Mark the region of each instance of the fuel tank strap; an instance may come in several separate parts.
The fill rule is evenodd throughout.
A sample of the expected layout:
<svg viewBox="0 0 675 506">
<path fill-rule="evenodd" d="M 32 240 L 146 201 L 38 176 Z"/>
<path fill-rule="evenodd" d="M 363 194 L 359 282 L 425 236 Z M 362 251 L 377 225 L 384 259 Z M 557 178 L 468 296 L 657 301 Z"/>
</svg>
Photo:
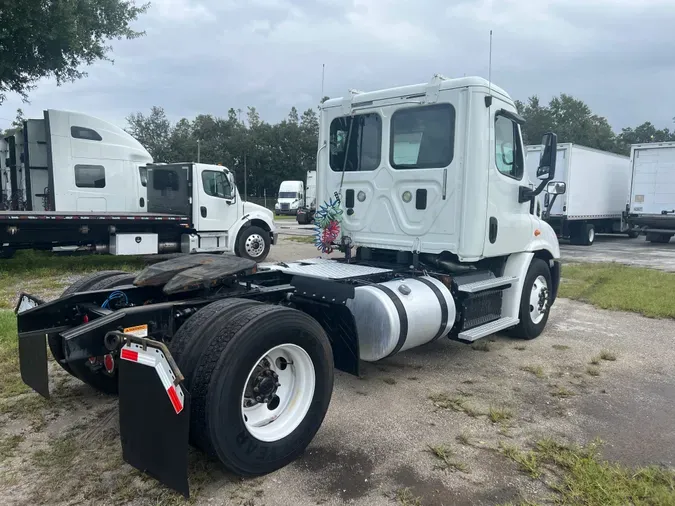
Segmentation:
<svg viewBox="0 0 675 506">
<path fill-rule="evenodd" d="M 439 329 L 437 333 L 430 342 L 432 342 L 440 338 L 446 330 L 449 316 L 448 306 L 445 298 L 439 288 L 431 281 L 422 277 L 414 278 L 427 286 L 428 286 L 437 298 L 441 309 L 441 321 Z"/>
<path fill-rule="evenodd" d="M 406 311 L 404 305 L 395 293 L 389 288 L 380 284 L 373 284 L 372 286 L 377 288 L 386 294 L 390 298 L 394 305 L 398 314 L 400 323 L 400 330 L 397 343 L 394 349 L 387 357 L 393 356 L 400 351 L 406 341 L 408 333 L 408 320 Z"/>
</svg>

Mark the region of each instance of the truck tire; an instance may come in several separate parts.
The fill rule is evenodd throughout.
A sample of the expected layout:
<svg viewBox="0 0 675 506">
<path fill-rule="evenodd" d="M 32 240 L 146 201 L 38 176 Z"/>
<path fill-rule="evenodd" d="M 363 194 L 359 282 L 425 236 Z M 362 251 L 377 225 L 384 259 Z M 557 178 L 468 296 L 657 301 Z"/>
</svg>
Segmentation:
<svg viewBox="0 0 675 506">
<path fill-rule="evenodd" d="M 240 233 L 237 243 L 237 253 L 239 256 L 253 260 L 257 262 L 263 262 L 269 253 L 271 242 L 269 233 L 257 226 L 250 226 L 243 229 Z"/>
<path fill-rule="evenodd" d="M 16 250 L 12 248 L 3 248 L 5 249 L 0 248 L 0 259 L 11 259 L 14 255 Z"/>
<path fill-rule="evenodd" d="M 655 233 L 647 233 L 646 236 L 646 240 L 652 243 L 669 243 L 670 239 L 672 236 L 667 234 Z"/>
<path fill-rule="evenodd" d="M 521 339 L 531 340 L 539 336 L 545 328 L 550 312 L 550 291 L 552 287 L 551 274 L 548 264 L 543 259 L 533 258 L 525 278 L 521 298 L 519 315 L 520 323 L 508 333 L 512 336 Z"/>
<path fill-rule="evenodd" d="M 101 271 L 86 276 L 77 281 L 64 290 L 61 297 L 80 292 L 88 291 L 89 287 L 102 280 L 118 275 L 125 274 L 123 271 Z M 53 356 L 59 365 L 67 372 L 74 375 L 69 363 L 61 362 L 64 358 L 61 338 L 57 335 L 50 334 L 47 339 L 49 348 Z"/>
<path fill-rule="evenodd" d="M 173 357 L 185 379 L 186 389 L 190 390 L 192 375 L 204 350 L 208 344 L 209 339 L 213 334 L 213 328 L 222 326 L 240 311 L 250 306 L 261 304 L 256 301 L 238 298 L 230 298 L 216 301 L 205 306 L 190 317 L 178 330 L 169 343 L 169 349 Z"/>
<path fill-rule="evenodd" d="M 105 394 L 116 395 L 118 392 L 118 370 L 116 366 L 112 373 L 108 373 L 100 363 L 96 369 L 92 368 L 88 360 L 73 362 L 69 363 L 73 375 L 96 390 Z M 128 273 L 121 273 L 99 280 L 87 288 L 88 291 L 103 290 L 124 286 L 132 283 L 136 276 Z M 118 360 L 118 356 L 113 356 L 113 360 Z"/>
<path fill-rule="evenodd" d="M 632 229 L 627 232 L 628 238 L 634 239 L 638 237 L 639 235 L 639 230 L 635 229 Z"/>
<path fill-rule="evenodd" d="M 191 431 L 198 446 L 208 453 L 216 456 L 231 471 L 243 476 L 255 476 L 269 473 L 286 465 L 298 457 L 311 441 L 321 425 L 329 405 L 333 386 L 333 358 L 330 343 L 322 327 L 307 314 L 282 306 L 257 305 L 243 310 L 230 319 L 210 328 L 212 337 L 195 370 L 192 383 Z"/>
<path fill-rule="evenodd" d="M 590 223 L 583 223 L 578 226 L 577 231 L 577 240 L 574 244 L 589 246 L 593 244 L 595 237 L 595 226 Z"/>
</svg>

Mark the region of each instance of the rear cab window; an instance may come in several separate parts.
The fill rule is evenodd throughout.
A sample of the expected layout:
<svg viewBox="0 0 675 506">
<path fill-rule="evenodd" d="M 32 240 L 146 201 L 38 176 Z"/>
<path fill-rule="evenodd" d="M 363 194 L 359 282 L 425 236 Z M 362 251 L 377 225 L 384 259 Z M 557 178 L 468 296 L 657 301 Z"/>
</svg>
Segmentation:
<svg viewBox="0 0 675 506">
<path fill-rule="evenodd" d="M 393 113 L 391 120 L 390 147 L 390 164 L 395 169 L 419 169 L 447 167 L 452 161 L 454 154 L 455 120 L 455 108 L 450 104 L 445 103 L 426 106 L 400 109 Z"/>
<path fill-rule="evenodd" d="M 336 172 L 349 171 L 372 171 L 377 169 L 381 162 L 382 128 L 382 120 L 378 113 L 369 113 L 336 118 L 330 124 L 330 153 L 329 160 L 331 169 Z"/>
</svg>

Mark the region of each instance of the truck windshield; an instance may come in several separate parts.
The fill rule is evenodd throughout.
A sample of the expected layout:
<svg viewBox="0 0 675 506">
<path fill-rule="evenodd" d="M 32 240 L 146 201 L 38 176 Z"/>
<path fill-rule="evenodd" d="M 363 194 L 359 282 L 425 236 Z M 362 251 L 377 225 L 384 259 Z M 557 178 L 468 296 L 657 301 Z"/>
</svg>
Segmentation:
<svg viewBox="0 0 675 506">
<path fill-rule="evenodd" d="M 279 192 L 278 198 L 297 198 L 297 192 Z"/>
</svg>

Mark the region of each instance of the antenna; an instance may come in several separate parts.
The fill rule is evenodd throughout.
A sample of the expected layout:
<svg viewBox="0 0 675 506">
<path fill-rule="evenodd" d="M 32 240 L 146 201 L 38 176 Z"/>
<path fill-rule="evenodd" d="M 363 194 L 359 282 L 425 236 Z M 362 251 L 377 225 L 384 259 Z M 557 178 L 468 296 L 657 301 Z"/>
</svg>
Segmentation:
<svg viewBox="0 0 675 506">
<path fill-rule="evenodd" d="M 325 72 L 325 64 L 322 64 L 322 73 L 321 90 L 321 94 L 320 101 L 325 96 L 324 93 Z"/>
<path fill-rule="evenodd" d="M 492 43 L 493 33 L 490 29 L 489 36 L 489 57 L 488 80 L 488 96 L 485 97 L 485 103 L 486 107 L 490 107 L 492 103 L 491 88 L 491 73 L 492 47 Z"/>
</svg>

